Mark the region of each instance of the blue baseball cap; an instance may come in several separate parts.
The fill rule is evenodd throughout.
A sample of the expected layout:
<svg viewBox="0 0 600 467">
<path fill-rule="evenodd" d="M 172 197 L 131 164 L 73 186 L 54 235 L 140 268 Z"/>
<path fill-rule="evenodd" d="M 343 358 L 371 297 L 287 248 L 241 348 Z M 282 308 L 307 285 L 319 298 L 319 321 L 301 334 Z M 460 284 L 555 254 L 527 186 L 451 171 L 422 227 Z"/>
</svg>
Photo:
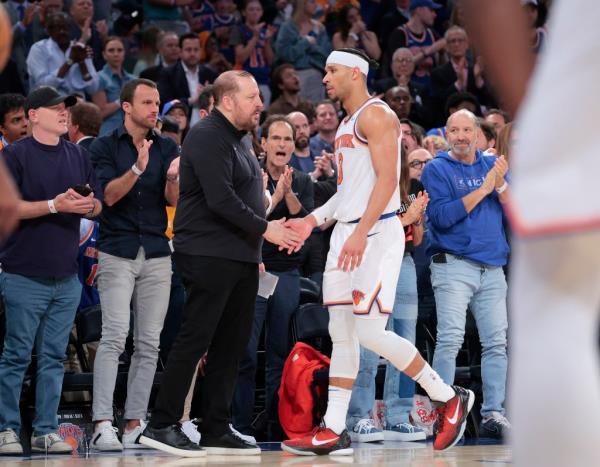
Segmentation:
<svg viewBox="0 0 600 467">
<path fill-rule="evenodd" d="M 434 2 L 435 1 L 429 0 L 411 0 L 410 6 L 409 10 L 411 11 L 419 7 L 427 7 L 435 10 L 438 9 L 442 8 L 442 5 Z"/>
<path fill-rule="evenodd" d="M 182 102 L 178 99 L 174 99 L 174 100 L 167 102 L 164 106 L 162 111 L 161 116 L 165 116 L 166 115 L 172 110 L 175 108 L 179 108 L 183 110 L 187 115 L 189 111 L 188 106 L 184 103 Z"/>
</svg>

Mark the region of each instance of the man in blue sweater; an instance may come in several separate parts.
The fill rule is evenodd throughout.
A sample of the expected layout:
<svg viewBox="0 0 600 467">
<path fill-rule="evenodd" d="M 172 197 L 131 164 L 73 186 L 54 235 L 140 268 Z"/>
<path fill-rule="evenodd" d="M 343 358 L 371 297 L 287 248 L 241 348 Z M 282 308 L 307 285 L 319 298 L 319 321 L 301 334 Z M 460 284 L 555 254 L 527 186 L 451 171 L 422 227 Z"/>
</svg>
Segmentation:
<svg viewBox="0 0 600 467">
<path fill-rule="evenodd" d="M 506 200 L 508 186 L 505 179 L 508 166 L 504 157 L 486 156 L 477 149 L 477 119 L 469 110 L 460 110 L 450 116 L 446 125 L 450 151 L 440 154 L 424 167 L 422 182 L 431 198 L 427 209 L 430 240 L 428 255 L 432 255 L 431 274 L 437 309 L 437 341 L 432 365 L 447 384 L 454 384 L 456 357 L 464 339 L 467 307 L 471 310 L 476 322 L 482 346 L 482 368 L 483 394 L 481 435 L 501 438 L 509 432 L 510 426 L 504 415 L 504 407 L 507 366 L 506 340 L 507 328 L 507 313 L 506 306 L 507 286 L 502 266 L 506 265 L 509 249 L 503 226 L 503 212 L 501 204 Z"/>
</svg>

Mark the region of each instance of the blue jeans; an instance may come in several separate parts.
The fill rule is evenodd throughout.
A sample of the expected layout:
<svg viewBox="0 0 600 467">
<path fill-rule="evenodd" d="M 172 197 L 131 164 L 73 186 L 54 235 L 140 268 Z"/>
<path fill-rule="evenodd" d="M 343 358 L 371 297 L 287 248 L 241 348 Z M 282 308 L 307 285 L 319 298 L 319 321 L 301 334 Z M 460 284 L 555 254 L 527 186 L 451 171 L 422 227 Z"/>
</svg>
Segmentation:
<svg viewBox="0 0 600 467">
<path fill-rule="evenodd" d="M 447 254 L 447 263 L 431 263 L 431 275 L 437 310 L 437 338 L 433 361 L 433 367 L 448 385 L 454 382 L 456 366 L 456 358 L 464 339 L 467 308 L 471 310 L 477 326 L 482 347 L 481 366 L 483 389 L 483 402 L 480 415 L 485 416 L 494 411 L 504 414 L 503 405 L 505 398 L 507 367 L 507 310 L 506 306 L 507 286 L 502 267 L 484 266 Z"/>
<path fill-rule="evenodd" d="M 268 421 L 273 422 L 278 421 L 278 400 L 277 393 L 280 383 L 284 364 L 290 350 L 289 334 L 291 317 L 298 307 L 300 294 L 300 275 L 298 269 L 290 271 L 282 272 L 271 272 L 279 277 L 277 285 L 273 295 L 267 300 L 261 297 L 256 298 L 254 321 L 246 352 L 241 362 L 234 396 L 232 413 L 234 426 L 243 433 L 250 432 L 253 413 L 255 393 L 255 377 L 257 365 L 257 351 L 263 326 L 266 320 L 265 337 L 266 362 L 265 377 L 266 394 L 265 398 Z"/>
<path fill-rule="evenodd" d="M 391 318 L 386 328 L 415 344 L 416 324 L 418 312 L 418 301 L 415 266 L 412 256 L 404 256 L 397 285 L 393 311 Z M 375 379 L 379 358 L 377 354 L 361 347 L 360 368 L 354 384 L 346 422 L 349 430 L 361 419 L 370 417 L 370 413 L 375 399 Z M 384 401 L 386 408 L 386 425 L 390 426 L 409 421 L 409 415 L 412 408 L 415 385 L 414 381 L 389 363 L 386 367 L 386 373 L 384 389 Z"/>
<path fill-rule="evenodd" d="M 58 426 L 57 412 L 60 400 L 64 373 L 63 362 L 76 311 L 81 297 L 81 285 L 76 274 L 65 279 L 36 278 L 0 272 L 0 291 L 4 299 L 6 308 L 6 330 L 4 350 L 0 359 L 0 430 L 13 429 L 18 433 L 21 428 L 19 405 L 21 390 L 25 373 L 31 361 L 31 355 L 34 348 L 37 355 L 36 396 L 36 413 L 32 424 L 35 435 L 40 435 L 55 432 Z"/>
</svg>

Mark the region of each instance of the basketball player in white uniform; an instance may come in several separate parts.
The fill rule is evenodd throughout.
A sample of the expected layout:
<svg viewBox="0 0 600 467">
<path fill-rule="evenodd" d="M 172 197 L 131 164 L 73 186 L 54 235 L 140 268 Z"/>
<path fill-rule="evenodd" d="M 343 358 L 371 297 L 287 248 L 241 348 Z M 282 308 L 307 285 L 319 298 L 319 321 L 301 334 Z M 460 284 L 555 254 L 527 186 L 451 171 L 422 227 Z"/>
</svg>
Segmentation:
<svg viewBox="0 0 600 467">
<path fill-rule="evenodd" d="M 598 341 L 600 294 L 600 195 L 597 127 L 600 120 L 600 62 L 598 58 L 600 39 L 600 6 L 593 0 L 557 0 L 553 2 L 548 25 L 548 38 L 528 87 L 527 82 L 534 59 L 528 54 L 530 47 L 521 4 L 530 2 L 515 0 L 467 0 L 466 10 L 472 12 L 471 29 L 478 49 L 484 53 L 486 64 L 509 111 L 515 112 L 521 103 L 517 119 L 518 138 L 511 154 L 512 183 L 510 189 L 509 215 L 515 233 L 509 287 L 511 302 L 511 366 L 509 406 L 513 424 L 514 465 L 527 467 L 600 466 L 595 421 L 600 418 L 600 371 Z"/>
<path fill-rule="evenodd" d="M 308 436 L 283 442 L 282 449 L 300 455 L 351 455 L 352 451 L 345 423 L 353 383 L 359 368 L 360 345 L 381 355 L 420 384 L 432 399 L 441 403 L 434 449 L 445 450 L 457 443 L 464 431 L 468 414 L 474 402 L 473 392 L 445 384 L 420 355 L 412 343 L 385 329 L 388 317 L 391 312 L 404 249 L 404 231 L 396 212 L 400 206 L 399 181 L 399 157 L 401 145 L 401 129 L 396 115 L 382 100 L 370 98 L 366 85 L 369 63 L 368 57 L 355 49 L 339 49 L 329 55 L 326 65 L 326 75 L 323 80 L 330 98 L 339 99 L 349 116 L 340 124 L 335 141 L 335 155 L 338 166 L 338 191 L 327 203 L 303 219 L 290 220 L 286 223 L 306 239 L 314 227 L 333 219 L 338 220 L 332 236 L 324 278 L 324 302 L 329 308 L 329 330 L 333 344 L 329 378 L 329 402 L 323 423 Z"/>
</svg>

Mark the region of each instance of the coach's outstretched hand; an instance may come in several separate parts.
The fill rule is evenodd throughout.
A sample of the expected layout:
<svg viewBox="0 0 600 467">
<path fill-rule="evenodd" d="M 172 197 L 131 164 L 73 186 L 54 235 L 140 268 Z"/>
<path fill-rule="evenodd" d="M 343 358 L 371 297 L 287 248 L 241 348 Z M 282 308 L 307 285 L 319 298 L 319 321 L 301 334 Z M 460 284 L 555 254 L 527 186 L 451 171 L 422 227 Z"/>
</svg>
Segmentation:
<svg viewBox="0 0 600 467">
<path fill-rule="evenodd" d="M 288 255 L 299 250 L 310 235 L 312 231 L 316 226 L 316 222 L 313 217 L 309 215 L 302 219 L 296 218 L 288 220 L 285 224 L 286 227 L 296 232 L 300 239 L 301 243 L 294 249 L 288 249 Z"/>
<path fill-rule="evenodd" d="M 285 226 L 285 218 L 283 218 L 278 220 L 270 221 L 266 230 L 263 236 L 266 240 L 277 245 L 279 245 L 280 249 L 288 249 L 288 251 L 296 251 L 300 249 L 303 243 L 303 241 L 297 232 Z"/>
</svg>

